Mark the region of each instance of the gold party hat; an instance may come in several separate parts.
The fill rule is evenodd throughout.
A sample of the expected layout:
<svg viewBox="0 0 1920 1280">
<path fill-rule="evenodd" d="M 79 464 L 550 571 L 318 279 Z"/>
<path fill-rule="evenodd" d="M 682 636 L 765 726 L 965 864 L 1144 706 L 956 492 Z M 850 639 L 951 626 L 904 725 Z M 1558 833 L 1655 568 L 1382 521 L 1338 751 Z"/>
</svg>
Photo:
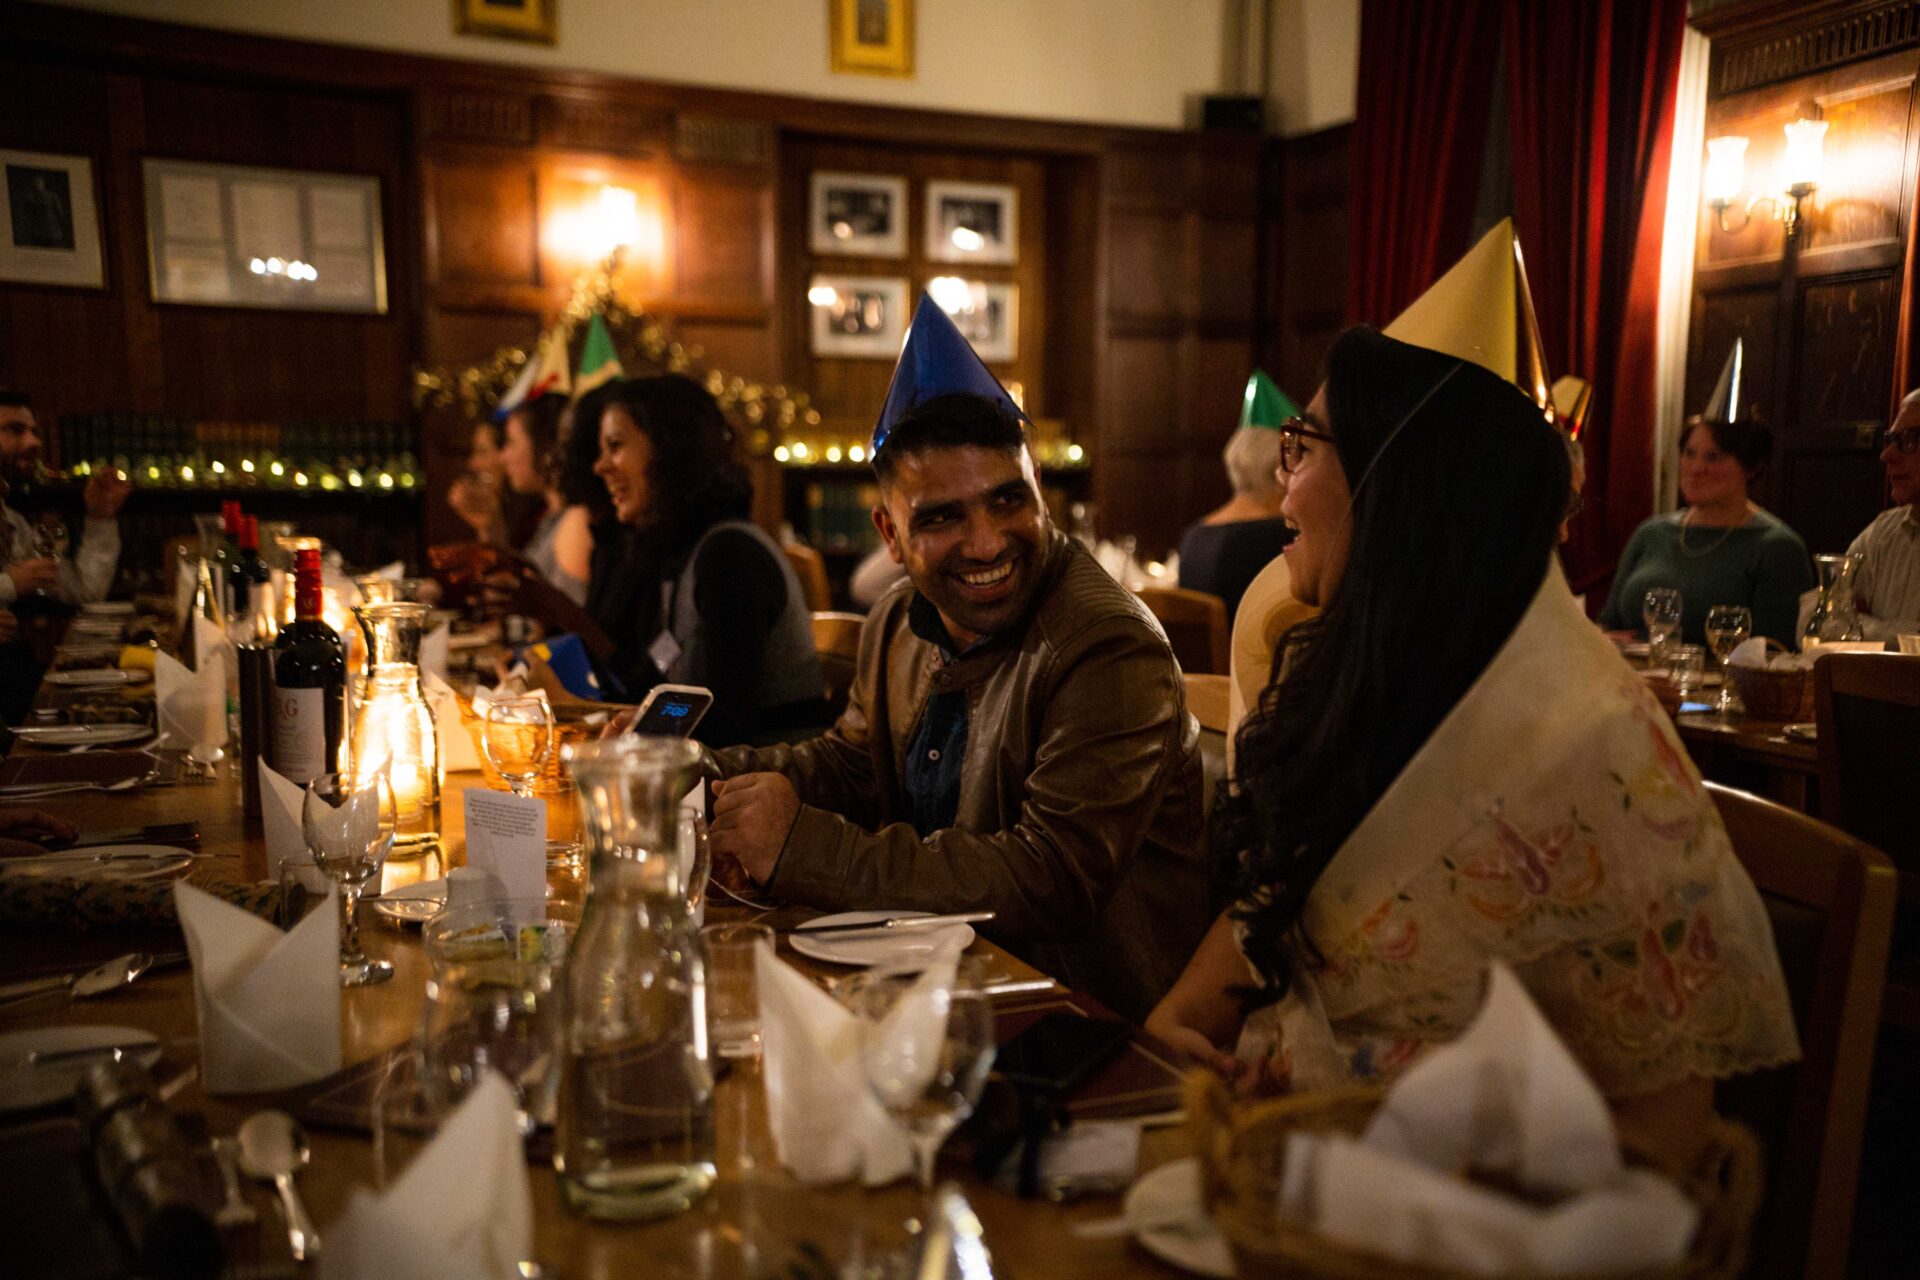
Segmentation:
<svg viewBox="0 0 1920 1280">
<path fill-rule="evenodd" d="M 1511 220 L 1505 218 L 1384 330 L 1387 336 L 1473 362 L 1514 383 L 1549 415 L 1554 413 L 1538 325 L 1525 273 L 1524 262 Z"/>
</svg>

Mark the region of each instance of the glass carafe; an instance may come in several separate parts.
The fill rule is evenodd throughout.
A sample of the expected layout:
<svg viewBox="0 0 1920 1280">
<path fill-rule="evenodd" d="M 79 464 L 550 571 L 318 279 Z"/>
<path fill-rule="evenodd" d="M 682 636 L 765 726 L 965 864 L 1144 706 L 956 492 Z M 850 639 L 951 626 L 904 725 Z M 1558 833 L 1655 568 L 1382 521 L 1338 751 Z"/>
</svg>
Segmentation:
<svg viewBox="0 0 1920 1280">
<path fill-rule="evenodd" d="M 694 781 L 700 748 L 682 739 L 629 735 L 576 748 L 569 764 L 579 789 L 584 835 L 591 862 L 591 883 L 578 934 L 570 947 L 555 1164 L 566 1204 L 593 1217 L 634 1220 L 680 1213 L 705 1194 L 715 1180 L 714 1083 L 707 1032 L 705 963 L 683 891 L 678 829 L 680 800 Z"/>
<path fill-rule="evenodd" d="M 358 606 L 354 611 L 366 641 L 366 673 L 354 707 L 348 746 L 356 779 L 386 769 L 391 780 L 398 818 L 392 858 L 419 857 L 437 845 L 440 835 L 440 761 L 432 711 L 423 690 L 417 662 L 429 608 L 423 604 L 383 603 Z"/>
<path fill-rule="evenodd" d="M 1801 642 L 1803 648 L 1810 644 L 1865 639 L 1855 606 L 1854 578 L 1864 557 L 1854 555 L 1819 555 L 1813 558 L 1820 577 L 1820 595 L 1802 633 Z"/>
</svg>

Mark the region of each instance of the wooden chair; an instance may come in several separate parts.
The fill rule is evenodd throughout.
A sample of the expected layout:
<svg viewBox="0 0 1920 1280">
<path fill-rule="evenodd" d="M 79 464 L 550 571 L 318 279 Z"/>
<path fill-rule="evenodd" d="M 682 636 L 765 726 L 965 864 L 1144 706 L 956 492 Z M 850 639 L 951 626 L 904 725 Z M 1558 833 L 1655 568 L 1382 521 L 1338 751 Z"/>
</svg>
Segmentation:
<svg viewBox="0 0 1920 1280">
<path fill-rule="evenodd" d="M 826 695 L 836 715 L 844 708 L 854 676 L 860 635 L 866 619 L 864 615 L 849 612 L 817 611 L 812 614 L 811 622 L 814 642 L 826 687 Z"/>
<path fill-rule="evenodd" d="M 801 543 L 790 542 L 783 544 L 783 549 L 801 585 L 807 607 L 816 612 L 830 611 L 832 607 L 831 591 L 823 557 L 818 551 Z"/>
<path fill-rule="evenodd" d="M 1224 735 L 1227 729 L 1228 709 L 1228 679 L 1226 675 L 1185 673 L 1183 677 L 1188 709 L 1193 713 L 1203 729 Z"/>
<path fill-rule="evenodd" d="M 1750 1275 L 1836 1277 L 1845 1276 L 1896 885 L 1893 868 L 1879 852 L 1832 827 L 1757 796 L 1708 782 L 1735 851 L 1767 905 L 1804 1055 L 1800 1063 L 1723 1080 L 1716 1097 L 1720 1111 L 1753 1127 L 1766 1149 L 1767 1194 L 1756 1221 Z"/>
<path fill-rule="evenodd" d="M 1898 872 L 1901 921 L 1882 1014 L 1886 1022 L 1920 1031 L 1920 936 L 1920 823 L 1913 790 L 1920 758 L 1920 656 L 1853 653 L 1823 656 L 1814 667 L 1821 814 L 1826 820 L 1887 854 Z"/>
<path fill-rule="evenodd" d="M 1213 595 L 1176 587 L 1141 587 L 1137 593 L 1163 627 L 1184 673 L 1227 675 L 1229 667 L 1229 637 L 1224 601 Z"/>
</svg>

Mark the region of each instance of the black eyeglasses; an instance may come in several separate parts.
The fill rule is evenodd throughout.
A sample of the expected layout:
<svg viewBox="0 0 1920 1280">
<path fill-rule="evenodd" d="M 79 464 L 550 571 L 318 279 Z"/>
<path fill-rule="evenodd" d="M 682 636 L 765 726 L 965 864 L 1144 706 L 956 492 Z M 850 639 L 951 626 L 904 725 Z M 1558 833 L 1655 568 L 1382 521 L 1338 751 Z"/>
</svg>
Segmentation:
<svg viewBox="0 0 1920 1280">
<path fill-rule="evenodd" d="M 1283 473 L 1291 475 L 1296 471 L 1305 455 L 1304 440 L 1314 440 L 1332 444 L 1334 438 L 1309 426 L 1307 420 L 1297 415 L 1284 420 L 1280 426 L 1280 468 Z"/>
<path fill-rule="evenodd" d="M 1890 446 L 1896 448 L 1899 453 L 1911 455 L 1920 449 L 1920 428 L 1909 428 L 1899 431 L 1888 431 L 1882 438 L 1882 448 Z"/>
</svg>

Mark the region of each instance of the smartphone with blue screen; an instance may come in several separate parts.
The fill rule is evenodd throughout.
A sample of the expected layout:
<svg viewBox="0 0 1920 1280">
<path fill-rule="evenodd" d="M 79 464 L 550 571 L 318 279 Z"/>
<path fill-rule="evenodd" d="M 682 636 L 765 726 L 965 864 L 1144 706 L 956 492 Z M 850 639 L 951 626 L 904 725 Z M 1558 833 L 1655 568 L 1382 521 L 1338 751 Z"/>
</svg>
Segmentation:
<svg viewBox="0 0 1920 1280">
<path fill-rule="evenodd" d="M 662 684 L 653 687 L 642 704 L 628 732 L 649 735 L 686 738 L 690 736 L 712 704 L 713 694 L 703 687 L 671 684 Z"/>
</svg>

